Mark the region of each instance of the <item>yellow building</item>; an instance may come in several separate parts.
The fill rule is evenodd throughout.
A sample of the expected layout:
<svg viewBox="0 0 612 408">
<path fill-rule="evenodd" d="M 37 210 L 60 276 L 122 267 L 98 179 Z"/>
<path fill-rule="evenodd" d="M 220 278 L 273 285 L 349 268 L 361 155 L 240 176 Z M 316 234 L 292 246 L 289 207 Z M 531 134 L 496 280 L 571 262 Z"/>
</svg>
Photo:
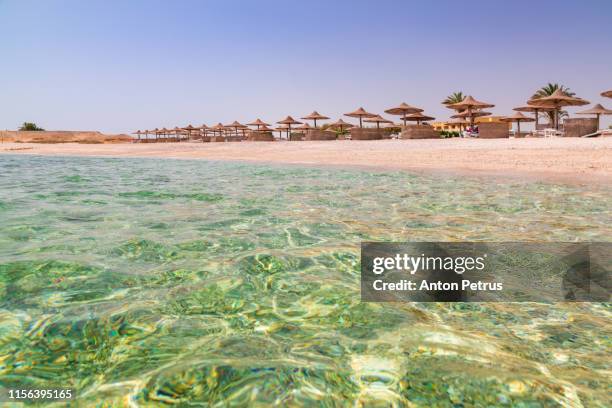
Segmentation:
<svg viewBox="0 0 612 408">
<path fill-rule="evenodd" d="M 431 122 L 431 126 L 437 131 L 459 131 L 459 126 L 456 124 L 440 121 L 438 122 Z"/>
<path fill-rule="evenodd" d="M 502 120 L 505 116 L 487 116 L 485 117 L 481 117 L 475 118 L 475 123 L 482 123 L 486 122 L 491 123 L 498 123 L 503 122 L 508 124 L 509 128 L 511 127 L 511 123 L 509 122 L 505 122 Z"/>
<path fill-rule="evenodd" d="M 435 130 L 440 131 L 460 131 L 460 127 L 458 124 L 439 121 L 441 122 L 432 122 L 431 124 Z M 485 117 L 479 117 L 475 118 L 475 124 L 486 122 L 491 123 L 498 123 L 502 122 L 503 116 L 487 116 Z M 511 129 L 512 123 L 508 122 L 509 129 Z"/>
</svg>

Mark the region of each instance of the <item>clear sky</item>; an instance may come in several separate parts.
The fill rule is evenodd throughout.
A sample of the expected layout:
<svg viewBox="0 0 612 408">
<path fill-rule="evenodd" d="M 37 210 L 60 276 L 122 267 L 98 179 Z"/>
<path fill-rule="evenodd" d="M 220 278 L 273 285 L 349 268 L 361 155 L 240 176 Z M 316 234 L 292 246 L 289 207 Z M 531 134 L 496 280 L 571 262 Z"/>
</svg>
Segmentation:
<svg viewBox="0 0 612 408">
<path fill-rule="evenodd" d="M 598 96 L 601 92 L 612 88 L 612 0 L 417 1 L 385 0 L 360 1 L 216 0 L 205 1 L 107 0 L 0 0 L 0 129 L 14 129 L 23 121 L 32 121 L 47 129 L 123 132 L 156 127 L 262 119 L 275 122 L 290 114 L 297 118 L 315 110 L 335 118 L 360 106 L 376 114 L 403 101 L 421 107 L 438 119 L 447 119 L 450 112 L 439 103 L 451 92 L 459 90 L 496 105 L 494 114 L 509 115 L 512 107 L 525 103 L 533 91 L 549 82 L 560 82 L 587 100 L 612 108 L 612 100 Z"/>
</svg>

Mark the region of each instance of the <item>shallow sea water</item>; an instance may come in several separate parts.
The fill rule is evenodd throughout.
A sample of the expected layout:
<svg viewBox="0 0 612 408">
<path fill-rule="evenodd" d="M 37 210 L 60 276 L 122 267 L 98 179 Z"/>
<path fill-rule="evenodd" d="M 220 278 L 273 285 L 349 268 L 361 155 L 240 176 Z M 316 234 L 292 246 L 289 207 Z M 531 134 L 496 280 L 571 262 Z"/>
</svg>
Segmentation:
<svg viewBox="0 0 612 408">
<path fill-rule="evenodd" d="M 612 241 L 612 189 L 486 180 L 461 177 L 428 177 L 401 173 L 177 160 L 0 156 L 0 388 L 74 388 L 78 395 L 72 406 L 261 406 L 556 407 L 605 407 L 610 391 L 611 311 L 609 304 L 464 303 L 400 304 L 361 303 L 359 288 L 359 243 L 364 240 L 407 241 Z"/>
</svg>

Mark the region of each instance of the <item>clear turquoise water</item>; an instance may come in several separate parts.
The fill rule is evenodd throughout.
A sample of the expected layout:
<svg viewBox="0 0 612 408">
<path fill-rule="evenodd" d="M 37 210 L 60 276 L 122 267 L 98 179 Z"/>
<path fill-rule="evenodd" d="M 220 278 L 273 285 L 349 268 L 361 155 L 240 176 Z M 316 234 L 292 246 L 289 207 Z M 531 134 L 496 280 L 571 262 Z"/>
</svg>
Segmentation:
<svg viewBox="0 0 612 408">
<path fill-rule="evenodd" d="M 358 251 L 361 240 L 609 241 L 612 236 L 611 189 L 575 187 L 538 183 L 497 182 L 459 177 L 426 177 L 407 174 L 228 163 L 146 159 L 55 158 L 0 156 L 0 387 L 43 388 L 69 386 L 77 390 L 77 406 L 165 406 L 172 403 L 181 406 L 379 406 L 492 407 L 605 406 L 610 388 L 610 307 L 605 304 L 360 304 Z"/>
</svg>

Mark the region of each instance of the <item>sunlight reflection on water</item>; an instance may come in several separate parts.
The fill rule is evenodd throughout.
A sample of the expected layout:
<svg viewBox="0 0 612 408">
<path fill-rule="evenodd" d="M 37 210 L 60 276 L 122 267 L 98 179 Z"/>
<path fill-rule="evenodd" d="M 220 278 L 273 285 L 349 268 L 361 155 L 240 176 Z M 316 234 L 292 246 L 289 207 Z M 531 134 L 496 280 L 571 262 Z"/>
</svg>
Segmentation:
<svg viewBox="0 0 612 408">
<path fill-rule="evenodd" d="M 130 400 L 144 407 L 198 400 L 238 405 L 274 403 L 329 406 L 377 403 L 420 406 L 464 404 L 544 406 L 567 405 L 604 406 L 609 386 L 610 310 L 607 304 L 361 304 L 359 296 L 359 243 L 363 240 L 408 241 L 609 241 L 612 236 L 610 190 L 539 183 L 494 182 L 468 178 L 428 177 L 409 174 L 176 160 L 18 157 L 0 155 L 0 386 L 38 388 L 71 385 L 84 405 L 103 400 L 118 407 Z"/>
</svg>

